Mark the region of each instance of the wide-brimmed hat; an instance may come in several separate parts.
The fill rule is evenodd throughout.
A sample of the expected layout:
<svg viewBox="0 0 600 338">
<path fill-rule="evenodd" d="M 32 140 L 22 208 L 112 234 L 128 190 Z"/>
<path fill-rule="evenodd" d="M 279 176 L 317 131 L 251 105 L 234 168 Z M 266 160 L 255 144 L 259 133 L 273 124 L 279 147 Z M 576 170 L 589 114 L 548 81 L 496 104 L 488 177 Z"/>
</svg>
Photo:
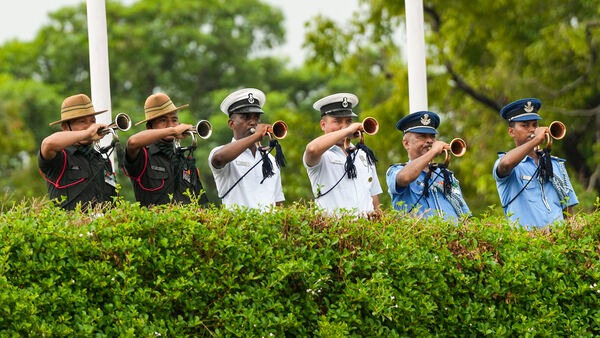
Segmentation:
<svg viewBox="0 0 600 338">
<path fill-rule="evenodd" d="M 145 119 L 135 124 L 136 126 L 145 122 L 149 121 L 178 110 L 190 106 L 187 104 L 177 107 L 174 104 L 171 100 L 169 96 L 163 93 L 157 93 L 151 95 L 146 99 L 144 107 L 145 115 Z"/>
<path fill-rule="evenodd" d="M 90 99 L 87 95 L 83 94 L 78 94 L 65 98 L 61 106 L 61 118 L 60 120 L 49 123 L 50 126 L 78 118 L 99 114 L 107 111 L 108 110 L 95 111 L 92 103 Z"/>
</svg>

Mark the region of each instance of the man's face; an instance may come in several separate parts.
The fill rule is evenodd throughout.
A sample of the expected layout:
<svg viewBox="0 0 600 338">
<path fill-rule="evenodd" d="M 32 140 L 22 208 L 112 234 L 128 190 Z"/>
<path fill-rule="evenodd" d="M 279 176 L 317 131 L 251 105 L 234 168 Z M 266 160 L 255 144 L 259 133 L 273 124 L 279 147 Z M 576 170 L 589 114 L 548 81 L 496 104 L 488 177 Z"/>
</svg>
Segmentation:
<svg viewBox="0 0 600 338">
<path fill-rule="evenodd" d="M 228 125 L 233 132 L 235 140 L 240 139 L 248 136 L 254 133 L 251 130 L 256 128 L 257 124 L 260 123 L 261 114 L 257 113 L 232 113 L 228 121 Z"/>
<path fill-rule="evenodd" d="M 514 139 L 516 145 L 518 146 L 523 144 L 530 140 L 530 136 L 535 132 L 535 130 L 538 126 L 538 120 L 530 120 L 532 121 L 527 121 L 513 122 L 511 127 L 510 124 L 508 130 L 510 136 Z"/>
<path fill-rule="evenodd" d="M 96 119 L 95 114 L 91 116 L 81 117 L 65 122 L 61 123 L 62 130 L 67 131 L 78 131 L 85 130 L 91 126 L 92 124 L 96 123 Z M 93 141 L 82 141 L 78 144 L 86 145 L 91 144 Z"/>
<path fill-rule="evenodd" d="M 93 124 L 96 123 L 96 118 L 93 114 L 92 116 L 88 116 L 84 117 L 76 118 L 67 122 L 63 123 L 62 126 L 63 130 L 79 131 L 84 130 L 88 128 Z"/>
<path fill-rule="evenodd" d="M 403 144 L 408 153 L 409 159 L 413 160 L 423 155 L 430 150 L 432 146 L 436 139 L 435 134 L 419 133 L 408 132 L 404 136 L 403 140 Z"/>
<path fill-rule="evenodd" d="M 178 111 L 175 111 L 151 120 L 151 129 L 162 129 L 166 128 L 175 127 L 179 125 Z M 173 136 L 169 136 L 162 139 L 165 141 L 173 141 L 175 137 Z"/>
<path fill-rule="evenodd" d="M 339 117 L 326 115 L 321 118 L 320 125 L 324 133 L 328 133 L 337 131 L 347 127 L 351 125 L 353 121 L 352 117 Z M 337 145 L 342 146 L 342 148 L 344 144 L 344 140 L 340 140 Z"/>
</svg>

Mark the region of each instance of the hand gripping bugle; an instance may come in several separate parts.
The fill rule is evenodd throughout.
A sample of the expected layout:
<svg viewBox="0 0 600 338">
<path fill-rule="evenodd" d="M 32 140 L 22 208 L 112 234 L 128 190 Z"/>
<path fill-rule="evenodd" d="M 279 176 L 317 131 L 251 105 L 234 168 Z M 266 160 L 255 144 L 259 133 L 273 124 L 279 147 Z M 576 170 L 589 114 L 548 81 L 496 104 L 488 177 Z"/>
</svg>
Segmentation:
<svg viewBox="0 0 600 338">
<path fill-rule="evenodd" d="M 566 127 L 562 122 L 558 121 L 554 121 L 549 125 L 548 129 L 548 133 L 544 134 L 546 135 L 546 143 L 547 143 L 546 147 L 549 151 L 551 149 L 552 141 L 552 139 L 560 140 L 561 139 L 566 135 Z"/>
<path fill-rule="evenodd" d="M 364 143 L 364 138 L 363 133 L 369 135 L 374 135 L 378 132 L 379 128 L 378 122 L 375 118 L 371 117 L 366 117 L 362 122 L 362 131 L 357 131 L 353 136 L 359 138 L 359 143 Z M 344 141 L 344 148 L 347 149 L 350 145 L 350 138 L 346 138 Z"/>
<path fill-rule="evenodd" d="M 445 156 L 444 165 L 447 167 L 450 161 L 450 153 L 455 156 L 459 157 L 463 156 L 466 152 L 467 146 L 465 141 L 460 138 L 455 138 L 449 143 L 450 147 L 450 152 L 446 149 L 444 149 Z"/>
<path fill-rule="evenodd" d="M 191 145 L 184 147 L 182 147 L 179 139 L 175 139 L 173 142 L 174 151 L 177 153 L 178 152 L 184 151 L 189 149 L 194 150 L 197 145 L 197 141 L 195 135 L 197 135 L 203 139 L 208 139 L 212 134 L 212 125 L 209 121 L 205 120 L 200 120 L 194 127 L 186 131 L 185 133 L 189 134 L 191 138 Z"/>
<path fill-rule="evenodd" d="M 108 135 L 106 134 L 112 133 L 116 137 L 115 129 L 122 131 L 126 131 L 130 129 L 132 124 L 131 118 L 127 114 L 123 113 L 118 113 L 115 117 L 114 121 L 106 127 L 98 130 L 98 135 L 103 136 Z"/>
<path fill-rule="evenodd" d="M 288 132 L 288 128 L 285 122 L 279 120 L 275 122 L 272 125 L 267 128 L 267 136 L 268 134 L 270 140 L 275 139 L 282 139 L 286 137 Z M 256 132 L 255 128 L 250 128 L 251 133 L 255 133 Z M 257 147 L 261 147 L 261 143 L 257 141 Z"/>
</svg>

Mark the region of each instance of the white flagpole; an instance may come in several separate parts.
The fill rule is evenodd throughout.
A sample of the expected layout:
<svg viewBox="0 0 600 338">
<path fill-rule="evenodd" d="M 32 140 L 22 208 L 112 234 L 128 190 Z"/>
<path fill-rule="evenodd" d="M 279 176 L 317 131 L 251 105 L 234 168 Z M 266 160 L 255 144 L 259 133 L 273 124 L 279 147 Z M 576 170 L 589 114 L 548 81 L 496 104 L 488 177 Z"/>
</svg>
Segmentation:
<svg viewBox="0 0 600 338">
<path fill-rule="evenodd" d="M 107 110 L 107 111 L 96 116 L 98 123 L 110 124 L 112 120 L 109 77 L 110 79 L 108 52 L 107 30 L 105 0 L 87 0 L 87 12 L 89 51 L 91 89 L 91 98 L 96 111 Z M 109 145 L 112 139 L 112 134 L 109 134 L 101 140 L 101 146 Z M 112 160 L 113 166 L 113 170 L 115 170 L 114 155 Z"/>
<path fill-rule="evenodd" d="M 423 4 L 422 0 L 405 0 L 406 20 L 407 48 L 408 77 L 409 91 L 409 101 L 410 113 L 424 110 L 428 110 L 427 93 L 426 56 L 425 48 Z"/>
</svg>

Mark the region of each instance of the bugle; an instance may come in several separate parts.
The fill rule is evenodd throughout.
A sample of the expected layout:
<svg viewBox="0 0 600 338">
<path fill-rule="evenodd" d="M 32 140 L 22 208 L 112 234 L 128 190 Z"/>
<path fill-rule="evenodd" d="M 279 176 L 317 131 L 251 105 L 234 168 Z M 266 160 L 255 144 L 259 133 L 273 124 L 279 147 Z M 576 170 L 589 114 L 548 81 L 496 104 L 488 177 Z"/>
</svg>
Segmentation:
<svg viewBox="0 0 600 338">
<path fill-rule="evenodd" d="M 282 139 L 286 137 L 288 132 L 288 128 L 285 122 L 279 120 L 270 125 L 267 129 L 267 137 L 268 135 L 270 140 L 275 139 Z M 255 134 L 256 130 L 256 129 L 251 127 L 250 132 Z M 261 146 L 260 142 L 257 142 L 257 147 L 261 147 Z"/>
<path fill-rule="evenodd" d="M 182 147 L 179 139 L 174 139 L 173 144 L 174 151 L 177 153 L 183 151 L 190 150 L 194 150 L 197 146 L 197 141 L 195 135 L 203 139 L 208 139 L 212 134 L 212 125 L 209 121 L 205 120 L 199 120 L 195 126 L 185 132 L 185 133 L 189 134 L 191 138 L 191 142 L 189 146 Z"/>
<path fill-rule="evenodd" d="M 546 148 L 550 150 L 552 143 L 552 139 L 560 140 L 561 139 L 566 135 L 566 127 L 562 122 L 558 121 L 553 121 L 548 127 L 548 133 L 546 133 L 546 144 L 547 142 Z"/>
<path fill-rule="evenodd" d="M 126 114 L 121 112 L 116 115 L 114 121 L 106 127 L 98 130 L 98 135 L 103 136 L 109 133 L 113 133 L 115 136 L 115 129 L 122 131 L 127 131 L 131 128 L 132 124 L 131 118 Z"/>
<path fill-rule="evenodd" d="M 449 143 L 450 149 L 451 150 L 444 149 L 445 156 L 444 165 L 446 166 L 449 164 L 450 160 L 450 154 L 455 155 L 453 156 L 459 157 L 463 156 L 466 152 L 467 146 L 465 141 L 460 138 L 455 138 Z"/>
<path fill-rule="evenodd" d="M 378 122 L 375 118 L 371 117 L 366 117 L 362 122 L 362 131 L 357 131 L 353 136 L 359 138 L 359 143 L 364 143 L 364 139 L 363 134 L 364 133 L 368 135 L 374 135 L 378 132 L 379 128 Z M 350 138 L 346 138 L 344 141 L 344 148 L 347 149 L 350 147 Z"/>
</svg>

